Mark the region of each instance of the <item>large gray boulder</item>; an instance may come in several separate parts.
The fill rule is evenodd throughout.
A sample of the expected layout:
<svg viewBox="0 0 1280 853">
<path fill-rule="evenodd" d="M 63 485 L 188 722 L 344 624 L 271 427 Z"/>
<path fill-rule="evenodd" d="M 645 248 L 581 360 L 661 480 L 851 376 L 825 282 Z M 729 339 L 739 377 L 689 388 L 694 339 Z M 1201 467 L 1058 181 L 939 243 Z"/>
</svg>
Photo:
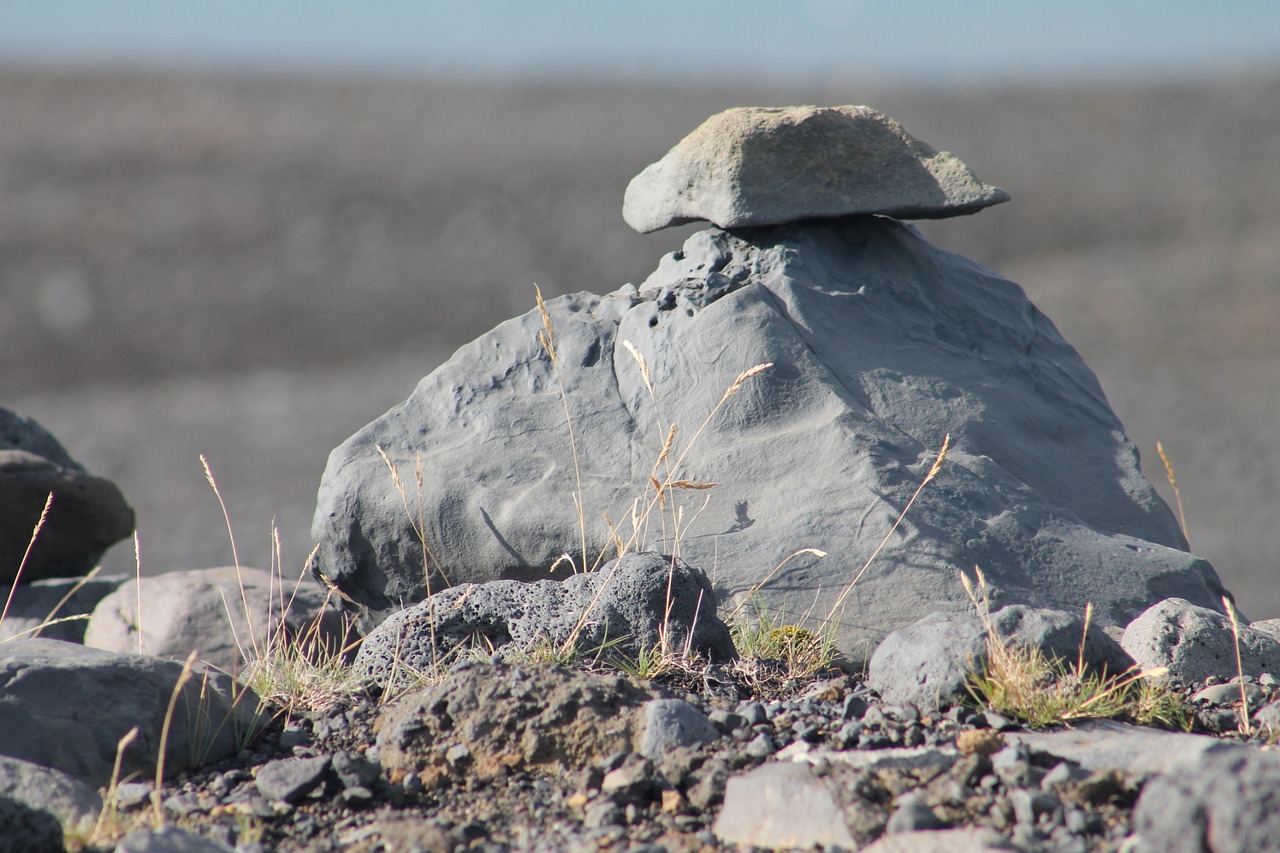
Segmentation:
<svg viewBox="0 0 1280 853">
<path fill-rule="evenodd" d="M 734 108 L 711 117 L 631 181 L 624 198 L 623 217 L 641 234 L 702 219 L 724 228 L 781 224 L 806 218 L 880 214 L 906 219 L 941 218 L 966 214 L 1010 199 L 1004 191 L 981 182 L 965 164 L 949 152 L 939 152 L 907 133 L 898 122 L 866 106 Z"/>
<path fill-rule="evenodd" d="M 140 732 L 122 753 L 121 776 L 155 774 L 162 732 L 171 699 L 178 694 L 166 744 L 165 770 L 171 773 L 237 754 L 268 721 L 253 690 L 236 684 L 231 677 L 198 666 L 178 692 L 182 664 L 138 655 L 117 654 L 53 640 L 35 639 L 0 643 L 0 754 L 56 769 L 103 787 L 110 782 L 119 742 L 135 726 Z"/>
<path fill-rule="evenodd" d="M 413 395 L 333 450 L 317 498 L 314 571 L 368 610 L 373 621 L 426 595 L 422 530 L 434 589 L 450 583 L 543 578 L 564 551 L 582 551 L 575 468 L 563 405 L 573 418 L 589 563 L 608 550 L 638 497 L 653 493 L 650 478 L 671 425 L 673 478 L 718 485 L 709 491 L 670 491 L 642 529 L 642 547 L 670 550 L 673 504 L 683 504 L 679 554 L 707 571 L 725 601 L 746 596 L 797 548 L 823 549 L 791 560 L 759 590 L 761 606 L 817 628 L 831 616 L 840 648 L 863 658 L 886 633 L 930 613 L 970 609 L 956 570 L 979 565 L 987 576 L 993 609 L 1014 603 L 1077 611 L 1091 599 L 1099 626 L 1124 625 L 1153 602 L 1174 595 L 1213 609 L 1225 591 L 1211 565 L 1189 553 L 1175 518 L 1140 471 L 1138 456 L 1092 372 L 1016 284 L 927 242 L 912 227 L 877 216 L 727 232 L 713 229 L 695 234 L 643 284 L 602 297 L 579 293 L 548 302 L 558 358 L 555 367 L 538 341 L 544 323 L 536 310 L 506 322 L 459 351 L 419 384 Z M 952 447 L 944 465 L 838 609 L 834 604 L 887 533 L 934 461 L 947 433 Z M 770 362 L 722 406 L 687 455 L 682 452 L 740 371 Z M 398 488 L 379 449 L 400 472 Z"/>
<path fill-rule="evenodd" d="M 22 565 L 21 579 L 24 583 L 46 578 L 81 576 L 94 567 L 107 547 L 128 536 L 134 530 L 134 513 L 114 483 L 86 472 L 50 433 L 34 421 L 0 407 L 0 584 L 11 585 Z M 48 516 L 23 565 L 23 559 L 49 493 L 54 495 Z"/>
<path fill-rule="evenodd" d="M 729 630 L 716 614 L 715 596 L 706 575 L 675 557 L 653 554 L 629 554 L 592 572 L 573 575 L 564 581 L 544 580 L 528 583 L 504 581 L 454 586 L 391 616 L 363 640 L 354 665 L 368 678 L 383 686 L 395 680 L 395 674 L 426 672 L 454 661 L 459 650 L 470 649 L 530 651 L 540 643 L 557 650 L 570 644 L 583 654 L 632 660 L 663 645 L 674 654 L 688 649 L 720 663 L 736 656 Z"/>
<path fill-rule="evenodd" d="M 1200 683 L 1212 676 L 1226 678 L 1236 674 L 1238 650 L 1240 667 L 1246 675 L 1255 677 L 1265 673 L 1280 675 L 1280 641 L 1270 634 L 1246 624 L 1239 625 L 1238 635 L 1233 629 L 1229 618 L 1216 610 L 1177 598 L 1169 598 L 1152 605 L 1127 626 L 1121 640 L 1122 647 L 1144 669 L 1167 668 L 1169 678 L 1188 685 Z"/>
</svg>

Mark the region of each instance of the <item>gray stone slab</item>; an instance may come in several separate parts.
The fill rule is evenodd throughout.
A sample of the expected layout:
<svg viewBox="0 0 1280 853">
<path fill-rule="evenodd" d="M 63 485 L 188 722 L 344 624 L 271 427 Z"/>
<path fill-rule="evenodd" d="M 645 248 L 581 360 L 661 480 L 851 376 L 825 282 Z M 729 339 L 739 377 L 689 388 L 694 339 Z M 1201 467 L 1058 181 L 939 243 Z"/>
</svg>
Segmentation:
<svg viewBox="0 0 1280 853">
<path fill-rule="evenodd" d="M 1163 773 L 1180 762 L 1226 748 L 1224 741 L 1205 735 L 1163 731 L 1109 720 L 1083 722 L 1074 728 L 1055 731 L 1006 733 L 1006 742 L 1023 744 L 1029 749 L 1049 753 L 1075 762 L 1092 771 L 1116 770 L 1142 777 Z"/>
</svg>

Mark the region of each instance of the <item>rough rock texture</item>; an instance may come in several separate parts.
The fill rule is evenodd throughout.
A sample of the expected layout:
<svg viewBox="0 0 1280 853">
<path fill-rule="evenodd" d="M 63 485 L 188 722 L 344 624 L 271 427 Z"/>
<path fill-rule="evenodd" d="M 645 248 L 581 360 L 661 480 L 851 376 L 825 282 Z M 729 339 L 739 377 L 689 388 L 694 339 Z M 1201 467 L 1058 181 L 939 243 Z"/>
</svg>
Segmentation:
<svg viewBox="0 0 1280 853">
<path fill-rule="evenodd" d="M 15 589 L 8 613 L 0 626 L 0 641 L 13 637 L 33 638 L 37 635 L 42 638 L 82 643 L 90 615 L 102 600 L 128 580 L 127 576 L 98 576 L 91 579 L 53 578 L 22 585 Z"/>
<path fill-rule="evenodd" d="M 969 609 L 955 569 L 979 565 L 987 575 L 993 608 L 1017 602 L 1059 609 L 1079 609 L 1086 589 L 1100 625 L 1124 625 L 1151 603 L 1173 595 L 1213 608 L 1224 591 L 1210 564 L 1189 554 L 1176 520 L 1140 472 L 1137 456 L 1090 369 L 1016 285 L 958 256 L 934 248 L 909 226 L 879 217 L 855 217 L 738 232 L 703 231 L 666 259 L 638 292 L 628 287 L 603 298 L 581 293 L 548 302 L 563 383 L 576 434 L 590 555 L 607 550 L 611 529 L 645 491 L 670 424 L 678 428 L 673 460 L 742 370 L 772 362 L 724 404 L 674 475 L 717 488 L 667 496 L 686 505 L 680 556 L 707 569 L 719 591 L 742 597 L 799 547 L 821 548 L 828 557 L 797 556 L 760 591 L 765 607 L 818 624 L 891 526 L 951 434 L 949 458 L 836 614 L 840 648 L 862 657 L 888 632 L 932 612 Z M 420 465 L 425 538 L 445 576 L 456 582 L 538 578 L 580 539 L 574 470 L 557 373 L 537 340 L 543 322 L 536 311 L 501 324 L 421 381 L 411 397 L 334 449 L 322 481 L 313 530 L 319 546 L 313 568 L 378 617 L 424 596 L 422 547 L 378 449 L 382 447 L 410 485 Z M 644 357 L 653 397 L 632 352 Z M 663 536 L 652 522 L 647 537 Z"/>
<path fill-rule="evenodd" d="M 53 640 L 35 639 L 0 644 L 0 753 L 56 769 L 101 786 L 109 783 L 119 741 L 132 727 L 139 727 L 138 737 L 124 750 L 120 773 L 154 773 L 165 715 L 183 667 L 176 662 L 136 655 L 117 654 Z M 235 754 L 267 720 L 258 713 L 258 697 L 225 675 L 198 667 L 180 692 L 170 729 L 166 755 L 166 772 L 173 772 Z"/>
<path fill-rule="evenodd" d="M 808 765 L 793 763 L 770 763 L 728 780 L 723 806 L 712 829 L 720 840 L 746 848 L 755 847 L 767 849 L 829 847 L 852 849 L 857 847 L 839 807 L 824 782 L 816 777 Z"/>
<path fill-rule="evenodd" d="M 159 829 L 139 829 L 125 836 L 115 847 L 113 853 L 234 853 L 231 848 L 194 833 L 175 826 L 167 826 Z"/>
<path fill-rule="evenodd" d="M 1201 682 L 1211 676 L 1221 677 L 1236 672 L 1236 641 L 1229 619 L 1220 613 L 1178 598 L 1171 598 L 1157 603 L 1138 616 L 1125 630 L 1121 645 L 1142 668 L 1169 667 L 1169 677 L 1187 684 Z M 1256 677 L 1263 672 L 1280 676 L 1280 642 L 1271 635 L 1242 624 L 1239 631 L 1239 648 L 1244 674 Z"/>
<path fill-rule="evenodd" d="M 1221 851 L 1249 851 L 1255 853 L 1280 850 L 1280 755 L 1246 748 L 1236 748 L 1207 754 L 1149 782 L 1144 788 L 1134 810 L 1134 828 L 1140 840 L 1135 849 L 1140 853 L 1214 853 Z"/>
<path fill-rule="evenodd" d="M 478 643 L 498 650 L 511 643 L 522 652 L 541 642 L 559 649 L 577 632 L 576 648 L 589 651 L 608 645 L 607 654 L 635 658 L 644 650 L 657 648 L 664 638 L 672 650 L 689 648 L 721 663 L 736 657 L 728 628 L 716 615 L 715 596 L 706 575 L 677 559 L 657 554 L 630 554 L 593 572 L 575 575 L 563 581 L 547 580 L 525 583 L 506 581 L 464 585 L 440 591 L 421 603 L 391 616 L 364 639 L 354 664 L 380 686 L 388 683 L 396 671 L 427 671 L 459 650 Z"/>
<path fill-rule="evenodd" d="M 878 213 L 899 218 L 940 218 L 965 214 L 1008 200 L 1008 193 L 982 183 L 956 156 L 936 150 L 910 135 L 894 120 L 866 106 L 780 108 L 734 108 L 711 117 L 631 181 L 625 194 L 623 215 L 628 224 L 642 233 L 703 219 L 725 228 L 779 224 L 802 219 Z"/>
<path fill-rule="evenodd" d="M 867 847 L 862 848 L 862 853 L 985 853 L 999 851 L 1016 851 L 1021 849 L 999 834 L 989 829 L 946 829 L 913 832 L 885 837 Z"/>
<path fill-rule="evenodd" d="M 66 831 L 84 834 L 91 832 L 104 804 L 98 792 L 81 780 L 60 771 L 6 756 L 0 756 L 0 796 L 22 803 L 30 808 L 51 814 Z"/>
<path fill-rule="evenodd" d="M 1169 771 L 1177 764 L 1227 747 L 1222 740 L 1205 735 L 1166 731 L 1109 720 L 1092 720 L 1073 724 L 1072 728 L 1054 731 L 1022 732 L 1005 735 L 1010 743 L 1022 743 L 1032 750 L 1049 753 L 1070 760 L 1090 771 L 1119 771 L 1141 779 Z"/>
<path fill-rule="evenodd" d="M 564 771 L 584 767 L 618 752 L 637 752 L 642 744 L 646 703 L 655 695 L 623 677 L 589 674 L 556 666 L 515 667 L 498 664 L 464 664 L 438 685 L 409 694 L 391 705 L 378 721 L 379 760 L 395 779 L 415 773 L 428 788 L 440 785 L 453 777 L 484 781 L 524 767 L 539 766 Z"/>
<path fill-rule="evenodd" d="M 322 589 L 309 582 L 297 587 L 262 569 L 227 567 L 171 573 L 141 578 L 143 613 L 138 617 L 139 581 L 131 578 L 97 605 L 84 631 L 84 645 L 127 654 L 140 652 L 151 655 L 184 660 L 192 650 L 199 650 L 199 659 L 229 672 L 239 669 L 248 657 L 266 653 L 273 642 L 278 644 L 285 638 L 305 634 L 320 617 L 320 636 L 329 643 L 342 641 L 341 615 L 335 610 L 325 610 L 326 597 Z"/>
<path fill-rule="evenodd" d="M 893 632 L 878 645 L 869 662 L 867 683 L 889 702 L 909 702 L 924 707 L 952 704 L 969 696 L 964 685 L 971 674 L 982 671 L 987 657 L 986 628 L 975 614 L 934 613 Z M 1065 611 L 1011 605 L 991 614 L 991 626 L 999 637 L 1013 644 L 1038 648 L 1048 656 L 1075 665 L 1086 628 L 1082 617 Z M 1120 674 L 1134 663 L 1113 638 L 1091 623 L 1084 647 L 1084 662 L 1095 671 Z"/>
<path fill-rule="evenodd" d="M 65 849 L 62 830 L 56 818 L 47 812 L 32 807 L 20 801 L 0 794 L 0 850 L 4 853 L 61 853 Z"/>
<path fill-rule="evenodd" d="M 90 474 L 74 460 L 55 438 L 34 421 L 0 408 L 0 584 L 12 584 L 50 491 L 55 495 L 48 516 L 20 575 L 25 583 L 45 578 L 80 576 L 92 569 L 108 546 L 128 536 L 134 529 L 134 514 L 117 487 L 109 481 Z"/>
</svg>

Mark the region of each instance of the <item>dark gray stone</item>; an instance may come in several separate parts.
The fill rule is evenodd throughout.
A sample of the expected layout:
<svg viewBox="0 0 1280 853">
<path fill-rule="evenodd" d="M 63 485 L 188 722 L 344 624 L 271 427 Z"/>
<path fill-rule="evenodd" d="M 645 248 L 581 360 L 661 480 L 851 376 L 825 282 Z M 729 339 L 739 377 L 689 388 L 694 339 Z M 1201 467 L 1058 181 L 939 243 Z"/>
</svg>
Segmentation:
<svg viewBox="0 0 1280 853">
<path fill-rule="evenodd" d="M 183 667 L 177 662 L 136 655 L 117 654 L 53 640 L 35 639 L 0 643 L 0 753 L 60 770 L 101 787 L 110 781 L 119 741 L 136 725 L 139 735 L 122 754 L 121 774 L 154 775 L 164 719 Z M 180 693 L 169 731 L 165 763 L 166 772 L 171 773 L 236 754 L 268 720 L 259 710 L 259 700 L 251 690 L 235 683 L 230 676 L 197 666 Z"/>
<path fill-rule="evenodd" d="M 109 546 L 128 536 L 134 530 L 134 513 L 114 483 L 88 473 L 79 467 L 66 467 L 24 450 L 0 449 L 0 584 L 12 584 L 22 566 L 21 581 L 28 582 L 47 578 L 80 576 L 92 569 Z M 54 496 L 45 523 L 30 550 L 24 566 L 23 560 L 48 496 L 52 492 Z"/>
<path fill-rule="evenodd" d="M 1218 611 L 1180 598 L 1169 598 L 1156 603 L 1133 620 L 1125 630 L 1121 645 L 1143 669 L 1167 667 L 1169 678 L 1191 685 L 1201 683 L 1210 677 L 1229 678 L 1237 675 L 1236 640 L 1229 618 Z M 1280 642 L 1270 635 L 1244 624 L 1239 625 L 1239 648 L 1244 674 L 1256 677 L 1265 672 L 1274 674 L 1280 671 Z"/>
<path fill-rule="evenodd" d="M 297 804 L 323 782 L 331 764 L 331 755 L 323 755 L 309 758 L 291 758 L 272 761 L 260 768 L 256 778 L 256 787 L 266 800 Z"/>
<path fill-rule="evenodd" d="M 768 612 L 808 612 L 810 628 L 833 620 L 837 645 L 862 660 L 886 633 L 931 613 L 970 609 L 955 568 L 979 565 L 986 574 L 994 608 L 1017 603 L 1064 610 L 1079 608 L 1086 590 L 1099 626 L 1125 625 L 1153 602 L 1172 595 L 1214 608 L 1224 591 L 1210 564 L 1190 554 L 1174 516 L 1141 474 L 1137 456 L 1092 372 L 1018 287 L 971 262 L 931 246 L 911 227 L 883 218 L 861 217 L 737 231 L 697 233 L 642 286 L 600 297 L 581 293 L 548 302 L 583 481 L 587 563 L 611 549 L 614 528 L 646 489 L 669 424 L 677 424 L 677 448 L 699 428 L 741 370 L 771 362 L 723 406 L 686 457 L 677 476 L 718 485 L 707 493 L 665 495 L 686 503 L 680 556 L 714 571 L 716 587 L 739 602 L 799 547 L 820 548 L 828 557 L 800 554 L 758 591 Z M 556 370 L 538 342 L 543 320 L 536 311 L 501 324 L 424 379 L 409 399 L 363 429 L 332 453 L 319 492 L 313 532 L 319 547 L 311 568 L 379 619 L 427 594 L 422 545 L 378 448 L 397 466 L 416 509 L 418 473 L 432 584 L 541 578 L 567 549 L 581 562 L 575 475 Z M 886 534 L 929 469 L 948 432 L 953 443 L 946 463 L 840 607 L 835 603 Z M 663 536 L 653 516 L 649 536 Z"/>
<path fill-rule="evenodd" d="M 703 219 L 725 228 L 779 224 L 809 218 L 869 214 L 932 219 L 966 214 L 1010 199 L 1006 192 L 982 183 L 959 159 L 946 152 L 938 152 L 909 134 L 894 120 L 866 106 L 734 108 L 711 117 L 629 183 L 622 213 L 628 224 L 642 233 Z"/>
<path fill-rule="evenodd" d="M 0 641 L 13 637 L 36 638 L 82 643 L 90 615 L 102 599 L 118 589 L 128 578 L 124 576 L 98 577 L 90 579 L 54 578 L 21 585 L 16 589 L 8 612 L 0 626 Z M 67 601 L 58 607 L 65 596 Z"/>
<path fill-rule="evenodd" d="M 524 652 L 543 642 L 559 649 L 576 635 L 575 647 L 583 653 L 631 659 L 664 643 L 675 654 L 687 647 L 716 661 L 726 661 L 736 657 L 729 631 L 716 615 L 715 595 L 704 573 L 676 559 L 654 554 L 631 554 L 603 566 L 599 571 L 575 575 L 563 581 L 546 580 L 529 583 L 502 581 L 453 587 L 390 617 L 363 640 L 354 665 L 377 684 L 387 684 L 395 672 L 428 671 L 461 649 L 477 644 L 499 650 L 510 644 Z"/>
<path fill-rule="evenodd" d="M 347 788 L 360 787 L 371 788 L 381 777 L 381 766 L 375 762 L 363 757 L 357 756 L 345 751 L 340 751 L 333 756 L 332 765 L 334 771 L 342 785 Z"/>
<path fill-rule="evenodd" d="M 87 835 L 93 828 L 103 806 L 101 795 L 83 781 L 60 771 L 6 756 L 0 756 L 0 796 L 23 804 L 30 808 L 53 815 L 64 831 Z"/>
<path fill-rule="evenodd" d="M 57 819 L 50 813 L 34 808 L 23 802 L 0 794 L 0 850 L 4 853 L 60 853 L 64 850 L 63 831 Z"/>
<path fill-rule="evenodd" d="M 1200 756 L 1147 783 L 1136 803 L 1133 819 L 1138 853 L 1210 853 L 1229 850 L 1262 853 L 1280 850 L 1280 755 L 1245 747 L 1232 747 Z"/>
<path fill-rule="evenodd" d="M 676 747 L 696 745 L 716 739 L 720 733 L 704 713 L 686 701 L 675 699 L 654 699 L 645 704 L 644 735 L 639 753 L 656 761 L 666 752 Z"/>
</svg>

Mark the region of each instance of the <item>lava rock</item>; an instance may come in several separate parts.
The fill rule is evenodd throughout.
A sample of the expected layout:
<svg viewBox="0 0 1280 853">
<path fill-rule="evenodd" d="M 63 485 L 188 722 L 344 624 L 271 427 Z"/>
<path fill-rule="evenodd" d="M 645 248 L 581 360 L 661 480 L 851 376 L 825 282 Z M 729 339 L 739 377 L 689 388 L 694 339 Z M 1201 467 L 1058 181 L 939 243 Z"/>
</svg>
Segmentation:
<svg viewBox="0 0 1280 853">
<path fill-rule="evenodd" d="M 101 601 L 128 580 L 127 576 L 99 576 L 90 579 L 80 578 L 52 578 L 21 585 L 14 589 L 9 609 L 0 627 L 0 641 L 15 637 L 26 638 L 41 638 L 82 644 L 90 615 Z"/>
<path fill-rule="evenodd" d="M 0 756 L 0 797 L 21 803 L 30 808 L 53 815 L 65 832 L 86 835 L 91 832 L 103 806 L 100 795 L 83 781 L 60 771 L 6 756 Z"/>
<path fill-rule="evenodd" d="M 1236 671 L 1236 640 L 1229 618 L 1218 611 L 1180 598 L 1167 598 L 1151 606 L 1126 626 L 1121 645 L 1143 669 L 1166 667 L 1168 677 L 1188 685 Z M 1268 634 L 1243 624 L 1239 628 L 1239 652 L 1244 673 L 1255 677 L 1264 672 L 1280 673 L 1280 642 Z"/>
<path fill-rule="evenodd" d="M 737 657 L 729 631 L 716 615 L 716 597 L 705 574 L 676 558 L 654 554 L 628 554 L 595 572 L 579 574 L 562 581 L 546 580 L 529 583 L 502 581 L 452 587 L 392 616 L 365 638 L 356 657 L 355 667 L 374 682 L 385 686 L 397 672 L 425 671 L 478 641 L 499 650 L 509 644 L 524 652 L 543 642 L 557 649 L 573 640 L 578 650 L 608 649 L 607 654 L 633 658 L 664 643 L 672 650 L 689 648 L 719 662 Z"/>
<path fill-rule="evenodd" d="M 644 705 L 645 718 L 643 739 L 639 753 L 651 759 L 658 759 L 665 753 L 677 747 L 700 744 L 716 739 L 720 733 L 706 715 L 689 703 L 679 699 L 654 699 Z"/>
<path fill-rule="evenodd" d="M 983 184 L 956 156 L 935 150 L 911 136 L 894 120 L 866 106 L 735 108 L 712 116 L 675 146 L 668 154 L 635 177 L 627 188 L 622 212 L 626 222 L 642 234 L 702 219 L 724 228 L 773 225 L 802 219 L 866 214 L 933 219 L 966 214 L 1010 199 L 1005 191 Z"/>
</svg>

